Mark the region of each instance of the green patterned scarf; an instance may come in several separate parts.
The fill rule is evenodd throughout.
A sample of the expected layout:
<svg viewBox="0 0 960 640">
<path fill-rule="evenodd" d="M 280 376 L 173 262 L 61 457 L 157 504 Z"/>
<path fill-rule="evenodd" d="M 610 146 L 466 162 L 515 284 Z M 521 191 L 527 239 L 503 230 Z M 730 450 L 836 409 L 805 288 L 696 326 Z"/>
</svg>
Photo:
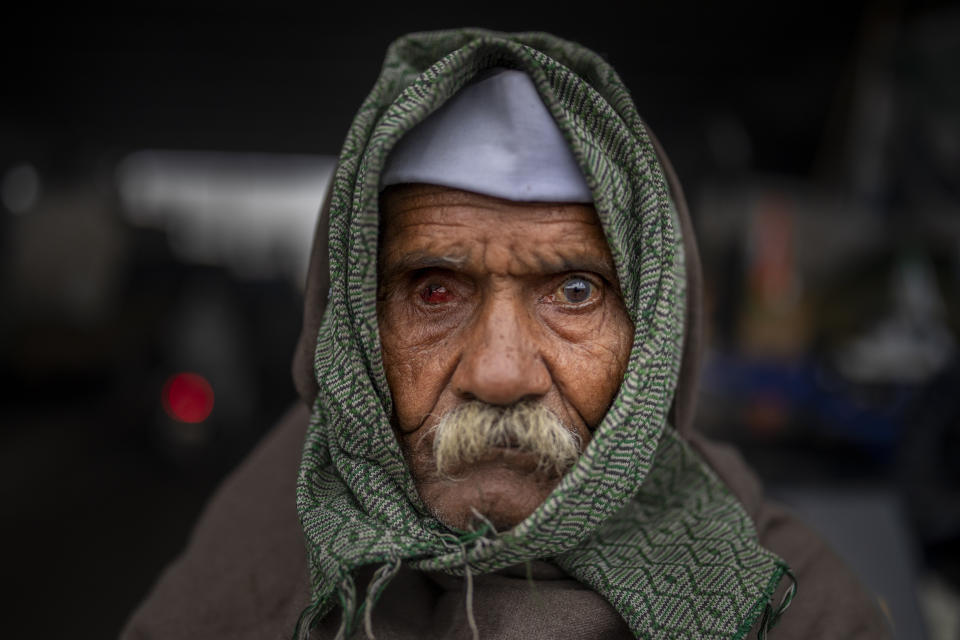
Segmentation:
<svg viewBox="0 0 960 640">
<path fill-rule="evenodd" d="M 684 257 L 678 217 L 650 139 L 628 93 L 613 69 L 592 51 L 542 33 L 505 34 L 475 29 L 412 34 L 391 44 L 378 81 L 360 109 L 347 135 L 332 186 L 329 237 L 330 298 L 317 340 L 314 363 L 318 389 L 300 468 L 297 502 L 309 554 L 313 603 L 300 618 L 300 635 L 339 604 L 342 609 L 341 637 L 349 637 L 401 566 L 461 576 L 495 571 L 536 559 L 548 559 L 607 599 L 639 638 L 743 638 L 761 615 L 770 616 L 770 597 L 787 568 L 781 560 L 758 544 L 755 529 L 740 503 L 666 422 L 681 362 L 685 303 Z M 581 457 L 543 504 L 521 524 L 504 533 L 450 531 L 433 518 L 420 500 L 390 422 L 392 403 L 382 364 L 376 316 L 379 170 L 399 138 L 449 99 L 479 71 L 494 66 L 520 69 L 528 74 L 569 145 L 593 194 L 635 330 L 627 372 L 616 398 Z M 365 594 L 357 594 L 352 574 L 365 564 L 379 566 Z"/>
</svg>

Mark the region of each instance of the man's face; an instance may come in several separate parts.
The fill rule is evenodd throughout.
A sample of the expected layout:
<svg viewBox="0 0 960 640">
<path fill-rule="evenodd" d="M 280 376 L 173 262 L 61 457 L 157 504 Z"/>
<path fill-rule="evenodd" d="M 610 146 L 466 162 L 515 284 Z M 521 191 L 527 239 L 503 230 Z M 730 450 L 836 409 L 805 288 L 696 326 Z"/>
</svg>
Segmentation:
<svg viewBox="0 0 960 640">
<path fill-rule="evenodd" d="M 451 411 L 473 402 L 499 406 L 542 405 L 586 446 L 620 386 L 631 346 L 633 329 L 622 300 L 612 258 L 592 205 L 519 203 L 433 185 L 404 185 L 386 190 L 380 199 L 383 221 L 378 312 L 383 361 L 394 404 L 399 441 L 423 501 L 442 522 L 455 528 L 470 529 L 479 514 L 499 529 L 510 528 L 528 516 L 557 485 L 563 470 L 538 464 L 537 455 L 511 441 L 492 446 L 446 473 L 438 472 L 434 452 L 435 426 Z"/>
</svg>

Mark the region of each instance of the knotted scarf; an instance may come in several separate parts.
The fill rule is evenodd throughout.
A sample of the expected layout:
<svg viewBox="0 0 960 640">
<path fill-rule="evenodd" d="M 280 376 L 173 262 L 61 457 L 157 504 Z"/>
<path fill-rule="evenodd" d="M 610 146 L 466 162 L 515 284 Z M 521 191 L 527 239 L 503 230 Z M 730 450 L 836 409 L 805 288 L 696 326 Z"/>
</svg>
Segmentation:
<svg viewBox="0 0 960 640">
<path fill-rule="evenodd" d="M 545 558 L 608 599 L 639 638 L 743 638 L 762 615 L 761 632 L 772 622 L 770 599 L 787 566 L 758 543 L 754 526 L 739 502 L 667 422 L 683 354 L 686 283 L 681 225 L 652 142 L 627 91 L 613 69 L 596 54 L 576 44 L 542 33 L 508 34 L 470 29 L 413 34 L 395 41 L 388 50 L 382 72 L 347 133 L 333 182 L 329 215 L 329 300 L 317 338 L 314 365 L 318 387 L 299 473 L 297 503 L 309 557 L 313 604 L 301 615 L 300 635 L 339 605 L 343 638 L 356 631 L 402 564 L 414 569 L 468 577 Z M 546 500 L 525 520 L 507 532 L 449 530 L 432 517 L 419 497 L 391 424 L 392 402 L 381 357 L 376 308 L 380 169 L 396 142 L 485 68 L 516 68 L 528 74 L 571 149 L 594 196 L 594 204 L 616 265 L 624 300 L 635 328 L 627 371 L 615 399 L 581 457 Z M 366 564 L 378 567 L 365 593 L 358 594 L 353 574 Z"/>
</svg>

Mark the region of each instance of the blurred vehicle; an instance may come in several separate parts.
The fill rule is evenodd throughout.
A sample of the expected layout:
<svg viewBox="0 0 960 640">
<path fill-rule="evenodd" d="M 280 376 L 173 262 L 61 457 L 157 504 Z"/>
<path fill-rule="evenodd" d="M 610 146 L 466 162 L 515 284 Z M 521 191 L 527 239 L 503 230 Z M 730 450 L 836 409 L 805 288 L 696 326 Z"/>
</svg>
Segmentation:
<svg viewBox="0 0 960 640">
<path fill-rule="evenodd" d="M 14 166 L 5 177 L 7 267 L 4 271 L 4 309 L 0 326 L 0 367 L 6 414 L 74 411 L 124 431 L 111 436 L 142 441 L 150 450 L 177 464 L 227 463 L 246 450 L 294 398 L 289 376 L 289 358 L 299 332 L 302 284 L 318 206 L 322 202 L 334 160 L 329 157 L 154 151 L 141 151 L 123 158 L 115 172 L 86 183 L 43 184 L 42 174 L 29 165 Z M 190 403 L 210 404 L 207 412 L 191 412 Z"/>
</svg>

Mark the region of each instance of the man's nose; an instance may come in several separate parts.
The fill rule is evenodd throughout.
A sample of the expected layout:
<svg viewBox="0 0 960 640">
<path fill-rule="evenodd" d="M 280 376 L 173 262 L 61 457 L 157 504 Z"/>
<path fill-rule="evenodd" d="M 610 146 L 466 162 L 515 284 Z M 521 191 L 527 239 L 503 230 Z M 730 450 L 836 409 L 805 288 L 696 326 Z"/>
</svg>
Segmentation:
<svg viewBox="0 0 960 640">
<path fill-rule="evenodd" d="M 470 401 L 474 399 L 497 405 L 510 405 L 525 399 L 541 397 L 549 391 L 552 380 L 536 339 L 538 322 L 522 304 L 508 296 L 502 296 L 484 303 L 466 333 L 462 354 L 451 381 L 457 395 Z"/>
</svg>

